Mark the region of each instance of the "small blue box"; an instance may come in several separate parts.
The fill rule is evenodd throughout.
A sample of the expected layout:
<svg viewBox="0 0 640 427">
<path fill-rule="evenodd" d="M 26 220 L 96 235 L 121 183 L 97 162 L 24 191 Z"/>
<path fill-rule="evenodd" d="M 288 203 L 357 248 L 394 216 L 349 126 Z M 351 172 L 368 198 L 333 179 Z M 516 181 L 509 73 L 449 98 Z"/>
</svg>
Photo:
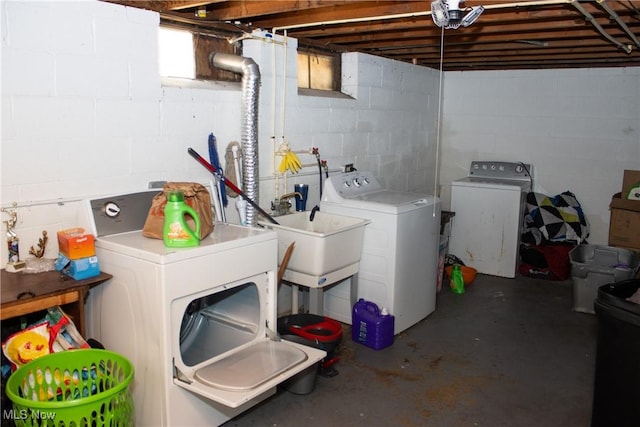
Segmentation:
<svg viewBox="0 0 640 427">
<path fill-rule="evenodd" d="M 60 271 L 76 280 L 81 280 L 97 276 L 100 274 L 99 262 L 97 256 L 93 256 L 74 260 L 70 260 L 65 256 L 59 253 L 59 257 L 56 263 L 56 270 Z"/>
</svg>

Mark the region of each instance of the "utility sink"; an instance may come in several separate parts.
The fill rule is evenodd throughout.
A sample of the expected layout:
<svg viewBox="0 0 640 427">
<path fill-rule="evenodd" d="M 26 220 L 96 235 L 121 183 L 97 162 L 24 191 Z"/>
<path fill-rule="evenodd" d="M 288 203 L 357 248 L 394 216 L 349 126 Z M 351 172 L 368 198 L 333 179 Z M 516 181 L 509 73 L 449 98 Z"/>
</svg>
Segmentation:
<svg viewBox="0 0 640 427">
<path fill-rule="evenodd" d="M 314 286 L 328 285 L 327 276 L 333 273 L 355 265 L 356 271 L 361 257 L 364 232 L 364 228 L 371 220 L 326 213 L 317 210 L 313 221 L 310 221 L 310 212 L 300 212 L 276 217 L 277 224 L 259 220 L 260 225 L 275 230 L 278 236 L 278 261 L 282 260 L 289 245 L 295 241 L 295 247 L 288 263 L 284 278 L 287 279 L 287 271 L 290 277 L 300 277 L 296 273 L 311 276 L 318 279 Z"/>
</svg>

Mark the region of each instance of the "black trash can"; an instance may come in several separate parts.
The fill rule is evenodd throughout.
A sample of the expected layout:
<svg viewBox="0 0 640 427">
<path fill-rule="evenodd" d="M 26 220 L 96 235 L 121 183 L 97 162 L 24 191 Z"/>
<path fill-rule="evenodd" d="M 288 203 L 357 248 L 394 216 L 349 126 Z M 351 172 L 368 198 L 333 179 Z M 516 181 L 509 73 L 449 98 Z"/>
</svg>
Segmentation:
<svg viewBox="0 0 640 427">
<path fill-rule="evenodd" d="M 305 313 L 301 313 L 278 318 L 278 333 L 282 339 L 309 346 L 326 351 L 327 355 L 319 364 L 304 371 L 284 383 L 282 387 L 295 394 L 307 394 L 312 392 L 315 386 L 316 378 L 318 374 L 325 377 L 332 377 L 338 374 L 333 365 L 339 360 L 334 353 L 342 338 L 342 327 L 340 323 L 333 319 L 323 316 Z"/>
<path fill-rule="evenodd" d="M 598 296 L 594 303 L 595 312 L 598 318 L 598 332 L 592 420 L 592 427 L 636 427 L 640 425 L 640 306 L 632 296 L 636 296 L 640 285 L 640 279 L 631 279 L 601 286 L 598 290 Z"/>
</svg>

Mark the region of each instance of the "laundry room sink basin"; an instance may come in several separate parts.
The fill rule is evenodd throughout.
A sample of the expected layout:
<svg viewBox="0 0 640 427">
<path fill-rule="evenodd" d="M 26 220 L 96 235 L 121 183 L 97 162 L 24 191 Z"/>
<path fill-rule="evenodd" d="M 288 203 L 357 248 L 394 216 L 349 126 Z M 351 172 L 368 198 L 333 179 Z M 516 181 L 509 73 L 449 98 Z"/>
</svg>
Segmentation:
<svg viewBox="0 0 640 427">
<path fill-rule="evenodd" d="M 313 276 L 323 276 L 351 265 L 359 263 L 361 255 L 364 233 L 364 228 L 370 221 L 365 219 L 326 213 L 319 211 L 315 213 L 314 220 L 310 222 L 310 212 L 299 212 L 277 217 L 278 224 L 261 221 L 257 222 L 262 226 L 275 230 L 278 236 L 278 261 L 282 260 L 289 245 L 295 241 L 295 247 L 287 265 L 287 270 Z"/>
</svg>

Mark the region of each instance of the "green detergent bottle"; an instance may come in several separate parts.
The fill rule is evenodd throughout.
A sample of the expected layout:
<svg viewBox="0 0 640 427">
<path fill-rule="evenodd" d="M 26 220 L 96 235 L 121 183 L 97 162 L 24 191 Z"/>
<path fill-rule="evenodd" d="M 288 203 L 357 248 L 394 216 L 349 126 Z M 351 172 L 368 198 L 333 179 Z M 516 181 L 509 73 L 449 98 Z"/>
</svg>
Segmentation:
<svg viewBox="0 0 640 427">
<path fill-rule="evenodd" d="M 453 264 L 450 280 L 450 285 L 452 292 L 457 294 L 461 294 L 465 292 L 463 275 L 459 264 Z"/>
<path fill-rule="evenodd" d="M 199 236 L 200 234 L 200 221 L 198 216 L 194 209 L 187 205 L 184 200 L 184 194 L 180 191 L 168 193 L 167 202 L 164 211 L 165 218 L 163 232 L 163 239 L 166 247 L 191 247 L 198 246 L 200 242 Z M 192 229 L 187 222 L 186 215 L 191 215 L 195 223 L 195 229 Z"/>
</svg>

